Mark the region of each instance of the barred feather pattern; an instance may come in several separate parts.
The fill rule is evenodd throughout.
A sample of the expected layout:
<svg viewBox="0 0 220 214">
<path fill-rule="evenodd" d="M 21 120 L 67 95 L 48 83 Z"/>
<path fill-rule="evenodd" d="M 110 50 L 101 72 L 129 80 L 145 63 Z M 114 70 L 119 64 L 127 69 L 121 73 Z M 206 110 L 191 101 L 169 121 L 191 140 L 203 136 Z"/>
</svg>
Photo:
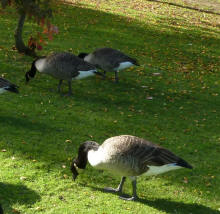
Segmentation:
<svg viewBox="0 0 220 214">
<path fill-rule="evenodd" d="M 123 136 L 118 136 L 107 139 L 100 147 L 100 148 L 97 152 L 90 156 L 89 162 L 96 163 L 93 166 L 100 169 L 104 169 L 112 171 L 119 175 L 126 176 L 137 176 L 147 172 L 151 166 L 163 166 L 169 164 L 178 164 L 179 162 L 184 163 L 182 167 L 180 164 L 178 168 L 183 167 L 191 168 L 185 161 L 168 150 L 150 142 L 138 137 L 127 135 L 121 135 Z M 92 158 L 96 159 L 96 162 L 92 160 Z"/>
</svg>

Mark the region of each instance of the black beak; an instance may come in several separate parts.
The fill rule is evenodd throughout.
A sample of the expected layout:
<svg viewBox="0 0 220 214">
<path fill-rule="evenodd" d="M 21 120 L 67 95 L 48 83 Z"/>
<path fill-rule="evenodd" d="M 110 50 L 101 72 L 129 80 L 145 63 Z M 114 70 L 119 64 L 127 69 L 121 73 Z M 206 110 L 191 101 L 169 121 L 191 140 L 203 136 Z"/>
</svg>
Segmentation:
<svg viewBox="0 0 220 214">
<path fill-rule="evenodd" d="M 105 77 L 104 76 L 101 72 L 95 71 L 94 73 L 97 75 L 101 76 Z"/>
<path fill-rule="evenodd" d="M 75 165 L 75 161 L 73 161 L 71 165 L 71 169 L 73 176 L 74 182 L 75 180 L 79 174 L 76 169 Z"/>
</svg>

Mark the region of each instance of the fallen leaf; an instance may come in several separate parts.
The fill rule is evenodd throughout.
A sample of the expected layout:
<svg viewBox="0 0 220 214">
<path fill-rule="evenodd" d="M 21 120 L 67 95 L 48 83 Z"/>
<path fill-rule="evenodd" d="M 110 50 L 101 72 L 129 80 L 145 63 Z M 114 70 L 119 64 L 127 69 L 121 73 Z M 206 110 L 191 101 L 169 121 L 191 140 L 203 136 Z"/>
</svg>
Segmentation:
<svg viewBox="0 0 220 214">
<path fill-rule="evenodd" d="M 162 73 L 156 72 L 152 74 L 155 76 L 157 76 L 161 74 Z"/>
<path fill-rule="evenodd" d="M 150 96 L 145 98 L 148 100 L 152 100 L 154 98 Z"/>
<path fill-rule="evenodd" d="M 19 213 L 21 212 L 16 209 L 12 209 L 12 212 L 15 213 Z"/>
<path fill-rule="evenodd" d="M 22 176 L 21 175 L 20 180 L 26 180 L 28 178 L 24 176 Z"/>
<path fill-rule="evenodd" d="M 67 179 L 68 177 L 69 176 L 65 174 L 63 175 L 64 179 Z"/>
<path fill-rule="evenodd" d="M 188 182 L 187 176 L 186 178 L 185 176 L 183 182 L 187 184 Z"/>
</svg>

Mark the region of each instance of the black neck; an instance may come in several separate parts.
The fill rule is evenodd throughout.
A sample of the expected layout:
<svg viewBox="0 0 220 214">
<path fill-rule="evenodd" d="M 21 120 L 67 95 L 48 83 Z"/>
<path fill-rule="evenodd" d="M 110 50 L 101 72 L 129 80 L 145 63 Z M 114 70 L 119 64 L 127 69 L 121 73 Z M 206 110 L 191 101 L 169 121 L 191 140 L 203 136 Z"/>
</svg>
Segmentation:
<svg viewBox="0 0 220 214">
<path fill-rule="evenodd" d="M 88 161 L 88 153 L 90 150 L 94 150 L 97 151 L 99 147 L 99 144 L 93 141 L 87 141 L 83 143 L 79 146 L 78 154 L 77 158 L 74 159 L 71 166 L 71 172 L 72 170 L 74 180 L 75 180 L 78 174 L 78 173 L 75 167 L 76 166 L 81 169 L 85 169 Z"/>
<path fill-rule="evenodd" d="M 87 141 L 83 143 L 82 143 L 79 148 L 78 152 L 78 156 L 74 161 L 78 168 L 85 169 L 86 167 L 87 162 L 88 160 L 87 155 L 88 157 L 88 152 L 91 150 L 96 150 L 94 151 L 98 150 L 99 146 L 100 145 L 93 141 Z"/>
<path fill-rule="evenodd" d="M 34 78 L 34 77 L 36 73 L 36 68 L 35 63 L 37 60 L 37 59 L 33 61 L 32 64 L 31 68 L 28 72 L 27 71 L 25 75 L 26 79 L 26 83 L 27 82 L 31 79 L 29 78 Z"/>
</svg>

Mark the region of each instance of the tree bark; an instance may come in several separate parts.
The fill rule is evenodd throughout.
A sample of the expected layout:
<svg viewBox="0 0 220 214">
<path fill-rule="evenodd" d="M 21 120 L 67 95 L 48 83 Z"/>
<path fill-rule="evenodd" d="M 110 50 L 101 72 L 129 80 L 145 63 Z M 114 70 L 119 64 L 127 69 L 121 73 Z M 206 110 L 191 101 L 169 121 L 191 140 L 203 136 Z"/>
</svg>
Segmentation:
<svg viewBox="0 0 220 214">
<path fill-rule="evenodd" d="M 30 56 L 35 57 L 36 55 L 35 51 L 33 50 L 35 49 L 31 49 L 26 46 L 23 41 L 22 35 L 24 23 L 25 22 L 26 14 L 25 12 L 21 12 L 20 15 L 19 20 L 17 26 L 15 30 L 14 39 L 15 37 L 15 46 L 18 51 L 18 52 L 23 53 Z"/>
</svg>

